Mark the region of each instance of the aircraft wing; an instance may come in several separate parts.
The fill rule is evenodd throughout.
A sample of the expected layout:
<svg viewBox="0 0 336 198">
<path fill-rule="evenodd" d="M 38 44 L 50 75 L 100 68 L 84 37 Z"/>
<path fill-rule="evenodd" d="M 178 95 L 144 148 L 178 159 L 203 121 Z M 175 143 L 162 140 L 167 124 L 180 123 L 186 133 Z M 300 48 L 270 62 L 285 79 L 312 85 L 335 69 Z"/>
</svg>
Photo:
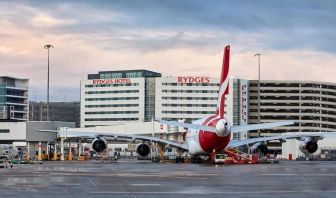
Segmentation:
<svg viewBox="0 0 336 198">
<path fill-rule="evenodd" d="M 287 132 L 289 133 L 284 133 L 280 135 L 268 137 L 250 138 L 251 139 L 241 140 L 231 140 L 228 146 L 228 148 L 238 147 L 240 146 L 257 143 L 260 142 L 265 142 L 275 140 L 285 141 L 286 139 L 290 139 L 309 138 L 316 138 L 321 139 L 327 137 L 336 137 L 336 132 Z"/>
<path fill-rule="evenodd" d="M 92 132 L 74 131 L 64 131 L 44 130 L 39 130 L 39 132 L 57 132 L 59 136 L 67 138 L 76 138 L 93 139 L 99 137 L 101 137 L 117 141 L 120 140 L 127 141 L 131 141 L 138 140 L 155 142 L 167 145 L 168 146 L 173 146 L 184 150 L 188 150 L 188 145 L 186 144 L 181 144 L 173 141 L 165 140 L 158 138 L 148 136 L 130 135 L 125 134 L 109 133 Z"/>
</svg>

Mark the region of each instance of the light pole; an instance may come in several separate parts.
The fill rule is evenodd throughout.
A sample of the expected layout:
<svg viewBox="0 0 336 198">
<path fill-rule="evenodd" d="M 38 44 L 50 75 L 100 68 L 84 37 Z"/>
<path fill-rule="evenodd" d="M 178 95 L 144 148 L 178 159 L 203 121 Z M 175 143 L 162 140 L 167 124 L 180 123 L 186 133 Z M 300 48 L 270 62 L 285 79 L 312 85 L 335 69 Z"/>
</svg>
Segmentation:
<svg viewBox="0 0 336 198">
<path fill-rule="evenodd" d="M 259 53 L 258 53 L 254 55 L 255 56 L 253 57 L 258 56 L 258 124 L 260 124 L 260 58 L 261 54 Z M 258 130 L 258 137 L 260 137 L 260 130 Z"/>
<path fill-rule="evenodd" d="M 47 44 L 49 45 L 45 45 L 44 48 L 48 50 L 48 67 L 47 82 L 47 121 L 49 121 L 49 49 L 54 47 L 52 46 L 54 45 Z"/>
</svg>

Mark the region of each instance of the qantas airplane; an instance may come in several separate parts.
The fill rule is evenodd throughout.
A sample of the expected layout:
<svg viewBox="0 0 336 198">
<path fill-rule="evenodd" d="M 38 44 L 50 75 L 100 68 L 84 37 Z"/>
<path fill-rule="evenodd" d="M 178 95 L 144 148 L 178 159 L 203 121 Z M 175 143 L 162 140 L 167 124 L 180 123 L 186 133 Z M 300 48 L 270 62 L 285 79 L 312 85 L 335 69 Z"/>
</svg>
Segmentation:
<svg viewBox="0 0 336 198">
<path fill-rule="evenodd" d="M 154 142 L 168 146 L 176 147 L 182 151 L 186 151 L 192 156 L 205 156 L 215 151 L 216 152 L 222 151 L 226 148 L 233 148 L 245 145 L 252 145 L 252 148 L 257 149 L 260 147 L 265 146 L 264 142 L 275 140 L 285 141 L 287 139 L 291 139 L 295 138 L 302 141 L 299 148 L 305 154 L 313 153 L 318 149 L 317 141 L 329 135 L 336 135 L 335 132 L 284 133 L 278 136 L 253 138 L 242 140 L 231 140 L 231 136 L 232 134 L 246 131 L 264 129 L 294 124 L 294 121 L 284 121 L 280 122 L 233 126 L 224 116 L 224 107 L 225 97 L 229 92 L 229 80 L 228 76 L 229 68 L 230 46 L 226 46 L 224 49 L 224 54 L 220 82 L 220 87 L 217 106 L 215 114 L 193 122 L 191 123 L 183 123 L 172 121 L 159 120 L 164 124 L 187 128 L 188 129 L 184 143 L 180 143 L 153 137 L 122 134 L 90 132 L 70 131 L 57 131 L 62 137 L 77 138 L 75 137 L 82 138 L 93 139 L 92 144 L 92 149 L 99 153 L 104 152 L 107 148 L 107 139 L 117 140 L 142 141 L 137 147 L 136 152 L 142 156 L 148 156 L 150 152 L 150 145 L 146 142 Z"/>
</svg>

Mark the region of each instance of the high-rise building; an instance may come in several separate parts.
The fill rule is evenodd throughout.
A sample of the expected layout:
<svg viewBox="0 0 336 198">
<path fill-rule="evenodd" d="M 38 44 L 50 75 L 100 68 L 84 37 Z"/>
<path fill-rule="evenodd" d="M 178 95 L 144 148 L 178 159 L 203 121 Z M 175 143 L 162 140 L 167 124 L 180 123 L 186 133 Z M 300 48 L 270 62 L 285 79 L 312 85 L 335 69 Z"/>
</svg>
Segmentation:
<svg viewBox="0 0 336 198">
<path fill-rule="evenodd" d="M 29 80 L 27 79 L 16 78 L 7 76 L 0 76 L 0 119 L 8 119 L 20 121 L 24 121 L 28 120 L 28 88 Z"/>
</svg>

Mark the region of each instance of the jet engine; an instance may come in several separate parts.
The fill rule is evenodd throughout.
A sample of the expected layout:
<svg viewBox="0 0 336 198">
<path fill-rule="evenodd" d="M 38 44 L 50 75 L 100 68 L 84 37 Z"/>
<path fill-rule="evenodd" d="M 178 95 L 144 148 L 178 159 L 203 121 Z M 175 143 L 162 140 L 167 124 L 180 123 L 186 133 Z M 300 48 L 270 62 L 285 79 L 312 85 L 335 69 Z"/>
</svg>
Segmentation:
<svg viewBox="0 0 336 198">
<path fill-rule="evenodd" d="M 264 155 L 264 156 L 268 154 L 269 153 L 267 145 L 263 144 L 265 143 L 260 142 L 259 143 L 255 143 L 251 148 L 250 146 L 250 153 L 260 153 Z"/>
<path fill-rule="evenodd" d="M 104 152 L 107 148 L 107 142 L 104 138 L 98 137 L 99 138 L 95 138 L 92 142 L 92 149 L 98 153 Z"/>
<path fill-rule="evenodd" d="M 223 119 L 219 120 L 216 124 L 215 129 L 216 127 L 216 134 L 221 137 L 224 137 L 230 134 L 231 130 L 230 132 L 230 125 L 228 120 L 226 119 Z"/>
<path fill-rule="evenodd" d="M 138 145 L 136 149 L 136 151 L 140 156 L 144 157 L 149 155 L 150 151 L 150 147 L 149 145 L 145 143 L 142 143 Z"/>
<path fill-rule="evenodd" d="M 311 140 L 307 140 L 302 142 L 301 142 L 299 146 L 300 151 L 305 154 L 310 154 L 316 152 L 318 148 L 318 145 L 316 141 Z"/>
</svg>

